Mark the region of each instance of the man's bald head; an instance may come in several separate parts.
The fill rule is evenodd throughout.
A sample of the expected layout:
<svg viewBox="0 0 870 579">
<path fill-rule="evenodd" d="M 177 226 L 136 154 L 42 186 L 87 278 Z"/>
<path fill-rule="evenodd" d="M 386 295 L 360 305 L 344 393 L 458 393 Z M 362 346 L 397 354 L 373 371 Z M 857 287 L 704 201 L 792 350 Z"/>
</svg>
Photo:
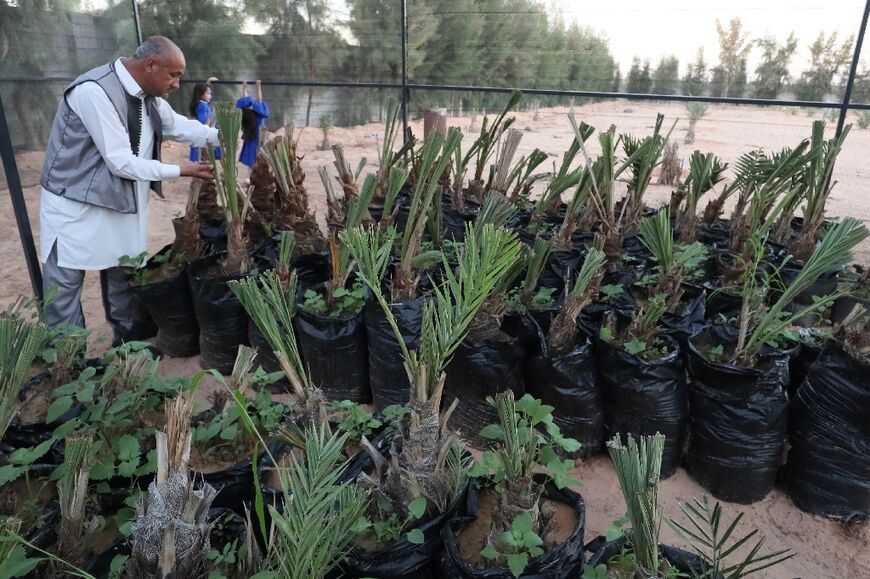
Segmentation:
<svg viewBox="0 0 870 579">
<path fill-rule="evenodd" d="M 179 83 L 186 66 L 184 55 L 180 48 L 168 38 L 161 36 L 151 36 L 143 41 L 136 50 L 131 58 L 125 60 L 125 66 L 146 93 L 156 96 L 164 97 L 179 87 Z"/>
<path fill-rule="evenodd" d="M 171 40 L 163 36 L 151 36 L 143 41 L 137 48 L 132 57 L 133 60 L 138 60 L 143 61 L 150 57 L 160 60 L 172 56 L 181 56 L 183 59 L 183 54 L 180 48 Z"/>
</svg>

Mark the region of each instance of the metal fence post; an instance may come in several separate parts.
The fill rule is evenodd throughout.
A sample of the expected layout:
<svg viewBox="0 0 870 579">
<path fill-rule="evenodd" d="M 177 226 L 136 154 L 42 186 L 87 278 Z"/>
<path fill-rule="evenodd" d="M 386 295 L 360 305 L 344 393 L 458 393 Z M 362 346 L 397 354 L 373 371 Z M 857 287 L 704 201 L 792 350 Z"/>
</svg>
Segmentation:
<svg viewBox="0 0 870 579">
<path fill-rule="evenodd" d="M 141 26 L 138 8 L 137 0 L 131 0 L 132 4 L 134 24 L 135 28 L 137 42 L 137 46 L 142 43 L 142 37 Z"/>
<path fill-rule="evenodd" d="M 43 298 L 41 270 L 28 215 L 11 140 L 8 124 L 3 105 L 2 96 L 0 96 L 0 156 L 3 164 L 20 238 L 22 245 L 33 292 L 40 302 Z"/>
<path fill-rule="evenodd" d="M 403 143 L 407 143 L 408 118 L 409 118 L 408 110 L 410 98 L 410 93 L 408 85 L 407 53 L 408 47 L 408 31 L 407 8 L 407 0 L 401 0 L 401 12 L 402 28 L 401 51 L 402 83 L 402 100 L 401 104 L 403 127 Z"/>
<path fill-rule="evenodd" d="M 841 108 L 835 133 L 835 137 L 839 137 L 842 133 L 849 108 L 850 101 L 859 62 L 863 42 L 870 13 L 870 0 L 868 0 L 866 4 L 860 28 L 856 42 L 855 49 L 845 89 Z"/>
</svg>

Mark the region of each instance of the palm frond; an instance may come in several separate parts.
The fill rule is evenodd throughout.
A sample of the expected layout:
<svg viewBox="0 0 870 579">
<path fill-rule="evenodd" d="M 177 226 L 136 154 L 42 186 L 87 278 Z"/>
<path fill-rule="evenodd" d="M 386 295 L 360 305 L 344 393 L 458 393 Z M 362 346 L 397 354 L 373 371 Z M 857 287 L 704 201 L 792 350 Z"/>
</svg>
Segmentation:
<svg viewBox="0 0 870 579">
<path fill-rule="evenodd" d="M 296 280 L 295 272 L 290 276 L 289 283 L 283 283 L 278 274 L 272 270 L 261 274 L 232 281 L 228 284 L 272 349 L 296 394 L 303 398 L 311 385 L 307 370 L 303 364 L 296 338 L 293 323 L 295 312 Z"/>
<path fill-rule="evenodd" d="M 8 317 L 5 313 L 0 315 L 0 439 L 6 431 L 18 408 L 19 393 L 24 379 L 34 360 L 39 353 L 48 334 L 46 327 L 40 323 L 30 323 L 20 318 Z"/>
<path fill-rule="evenodd" d="M 659 568 L 659 557 L 658 540 L 661 522 L 658 498 L 662 456 L 666 437 L 660 434 L 652 436 L 640 436 L 636 442 L 634 436 L 627 436 L 627 446 L 622 445 L 620 435 L 616 435 L 606 444 L 619 480 L 631 524 L 631 541 L 637 563 L 646 574 L 656 574 Z"/>
<path fill-rule="evenodd" d="M 278 511 L 274 506 L 269 507 L 275 530 L 267 552 L 267 564 L 283 577 L 294 579 L 320 579 L 326 577 L 340 562 L 351 546 L 354 524 L 366 509 L 367 499 L 355 485 L 340 485 L 335 482 L 349 462 L 342 453 L 347 435 L 337 434 L 330 436 L 324 428 L 316 429 L 310 426 L 305 433 L 304 455 L 300 458 L 293 455 L 292 462 L 283 477 L 285 498 L 283 511 Z"/>
</svg>

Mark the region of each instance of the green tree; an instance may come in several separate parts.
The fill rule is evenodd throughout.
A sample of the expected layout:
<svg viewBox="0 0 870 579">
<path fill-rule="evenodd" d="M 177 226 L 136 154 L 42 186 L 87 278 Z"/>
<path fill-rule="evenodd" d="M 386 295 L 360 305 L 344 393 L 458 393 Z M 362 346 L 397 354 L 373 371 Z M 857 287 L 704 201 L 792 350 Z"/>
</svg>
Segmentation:
<svg viewBox="0 0 870 579">
<path fill-rule="evenodd" d="M 230 5 L 219 0 L 179 0 L 171 2 L 160 0 L 142 0 L 138 2 L 142 36 L 161 35 L 171 38 L 184 52 L 187 66 L 185 74 L 187 78 L 206 78 L 213 75 L 222 78 L 237 78 L 245 71 L 254 71 L 259 48 L 253 37 L 242 32 L 245 13 L 241 5 Z M 189 94 L 179 96 L 177 101 L 186 105 L 185 96 L 189 101 Z"/>
<path fill-rule="evenodd" d="M 762 50 L 761 60 L 755 70 L 755 77 L 753 83 L 753 96 L 757 98 L 776 99 L 789 79 L 789 72 L 788 68 L 797 46 L 797 39 L 792 32 L 783 44 L 779 44 L 774 36 L 766 36 L 755 41 L 756 45 Z"/>
<path fill-rule="evenodd" d="M 639 57 L 634 57 L 632 61 L 631 67 L 627 76 L 627 93 L 648 94 L 652 86 L 652 82 L 650 72 L 650 64 L 647 59 L 641 64 Z"/>
<path fill-rule="evenodd" d="M 745 94 L 747 83 L 747 64 L 746 59 L 741 59 L 738 64 L 738 67 L 733 82 L 729 88 L 727 96 L 740 98 L 744 96 Z"/>
<path fill-rule="evenodd" d="M 852 48 L 854 44 L 854 36 L 850 36 L 840 44 L 837 43 L 837 32 L 833 32 L 828 38 L 823 31 L 810 46 L 811 61 L 809 69 L 803 72 L 795 87 L 798 99 L 819 101 L 823 100 L 834 88 L 834 82 L 837 77 L 848 70 Z"/>
<path fill-rule="evenodd" d="M 870 104 L 870 68 L 864 66 L 860 72 L 856 74 L 851 95 L 850 102 L 855 103 L 863 103 Z"/>
<path fill-rule="evenodd" d="M 709 86 L 708 88 L 710 96 L 717 97 L 726 96 L 725 91 L 725 76 L 724 69 L 720 66 L 716 66 L 711 69 L 711 74 Z"/>
<path fill-rule="evenodd" d="M 746 60 L 752 48 L 752 41 L 748 40 L 748 33 L 743 33 L 742 24 L 739 18 L 734 18 L 729 21 L 727 29 L 722 26 L 720 22 L 716 20 L 716 28 L 719 38 L 720 53 L 719 58 L 719 66 L 722 84 L 721 94 L 725 96 L 737 96 L 732 88 L 738 80 L 742 72 L 744 78 L 743 82 L 745 86 Z"/>
<path fill-rule="evenodd" d="M 703 94 L 707 81 L 707 64 L 705 60 L 703 48 L 699 48 L 696 55 L 695 61 L 687 66 L 687 70 L 682 82 L 683 95 L 699 96 Z"/>
<path fill-rule="evenodd" d="M 656 94 L 678 94 L 680 80 L 679 75 L 679 62 L 676 56 L 669 56 L 661 59 L 652 76 L 652 92 Z"/>
<path fill-rule="evenodd" d="M 572 24 L 566 31 L 567 44 L 563 57 L 568 64 L 568 69 L 563 84 L 567 88 L 582 90 L 596 90 L 605 91 L 609 89 L 611 85 L 616 65 L 605 39 L 598 35 L 591 29 Z"/>
<path fill-rule="evenodd" d="M 611 92 L 620 92 L 621 87 L 622 83 L 622 78 L 621 71 L 617 68 L 613 77 L 611 88 Z"/>
</svg>

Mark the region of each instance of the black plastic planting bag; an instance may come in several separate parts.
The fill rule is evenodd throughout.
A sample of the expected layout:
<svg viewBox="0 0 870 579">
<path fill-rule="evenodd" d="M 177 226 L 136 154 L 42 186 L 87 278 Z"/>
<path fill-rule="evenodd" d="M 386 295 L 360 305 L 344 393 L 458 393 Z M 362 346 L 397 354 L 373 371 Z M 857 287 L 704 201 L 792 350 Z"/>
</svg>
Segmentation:
<svg viewBox="0 0 870 579">
<path fill-rule="evenodd" d="M 465 235 L 465 227 L 467 223 L 473 223 L 477 216 L 477 212 L 476 207 L 467 207 L 462 211 L 458 211 L 448 206 L 443 206 L 443 230 L 445 239 L 451 239 L 458 242 L 464 241 Z"/>
<path fill-rule="evenodd" d="M 789 366 L 789 384 L 788 391 L 790 400 L 794 400 L 798 390 L 806 378 L 812 366 L 822 351 L 824 346 L 812 342 L 802 341 L 795 355 L 790 359 Z"/>
<path fill-rule="evenodd" d="M 672 313 L 666 312 L 661 319 L 664 334 L 674 337 L 683 349 L 687 347 L 689 338 L 702 330 L 705 324 L 705 311 L 706 295 L 702 287 L 684 285 L 684 296 L 680 305 L 683 309 L 678 313 Z"/>
<path fill-rule="evenodd" d="M 671 476 L 680 465 L 684 443 L 688 413 L 685 368 L 678 346 L 674 341 L 663 336 L 670 352 L 659 359 L 647 360 L 629 353 L 620 346 L 597 340 L 595 344 L 598 355 L 597 365 L 604 395 L 605 425 L 609 436 L 618 433 L 639 436 L 660 433 L 666 437 L 661 469 L 662 479 Z"/>
<path fill-rule="evenodd" d="M 870 363 L 858 361 L 843 350 L 839 344 L 831 343 L 822 352 L 811 368 L 792 405 L 790 432 L 791 447 L 784 475 L 784 482 L 792 499 L 799 508 L 811 513 L 839 518 L 850 521 L 870 519 L 870 423 L 866 414 L 870 408 Z"/>
<path fill-rule="evenodd" d="M 10 454 L 16 450 L 27 448 L 34 448 L 50 439 L 55 429 L 80 415 L 83 410 L 83 405 L 76 403 L 51 423 L 46 423 L 42 420 L 35 422 L 22 422 L 18 414 L 13 418 L 5 432 L 0 443 L 0 452 Z M 29 469 L 32 474 L 53 470 L 54 466 L 62 463 L 64 458 L 64 440 L 54 442 L 48 452 L 31 464 Z M 19 401 L 23 403 L 31 396 L 33 391 L 44 382 L 50 380 L 50 373 L 46 371 L 31 377 L 22 386 L 19 392 Z"/>
<path fill-rule="evenodd" d="M 365 321 L 362 312 L 354 316 L 334 317 L 317 315 L 298 308 L 295 320 L 297 337 L 312 383 L 323 390 L 328 399 L 335 400 L 349 400 L 362 403 L 371 401 Z"/>
<path fill-rule="evenodd" d="M 524 394 L 523 371 L 525 352 L 521 338 L 509 337 L 504 340 L 478 341 L 467 338 L 459 345 L 446 369 L 446 377 L 443 396 L 445 409 L 457 398 L 459 403 L 450 420 L 451 427 L 459 431 L 465 439 L 484 445 L 492 442 L 479 439 L 479 432 L 484 426 L 498 422 L 497 411 L 485 400 L 489 396 L 493 396 L 510 388 L 518 399 Z"/>
<path fill-rule="evenodd" d="M 568 488 L 559 489 L 549 481 L 544 488 L 543 497 L 569 506 L 577 513 L 577 522 L 570 536 L 564 541 L 537 557 L 530 559 L 520 577 L 527 579 L 573 579 L 578 577 L 584 562 L 585 506 L 582 496 Z M 446 579 L 510 579 L 514 576 L 507 567 L 473 568 L 463 557 L 456 539 L 461 530 L 478 516 L 478 490 L 470 489 L 468 502 L 469 508 L 468 516 L 455 518 L 442 528 L 444 548 L 440 558 L 440 577 Z"/>
<path fill-rule="evenodd" d="M 469 490 L 467 484 L 457 499 L 445 512 L 417 527 L 424 535 L 423 544 L 415 544 L 408 541 L 406 535 L 381 548 L 369 550 L 356 546 L 349 552 L 341 566 L 342 577 L 355 578 L 399 579 L 434 579 L 441 576 L 437 573 L 437 558 L 442 550 L 443 542 L 441 532 L 443 527 L 454 518 L 464 516 L 468 513 Z"/>
<path fill-rule="evenodd" d="M 565 282 L 566 278 L 573 277 L 574 273 L 578 270 L 582 262 L 584 255 L 582 251 L 573 248 L 568 250 L 554 250 L 549 254 L 544 268 L 539 279 L 539 285 L 545 287 L 557 289 L 560 293 L 565 287 Z"/>
<path fill-rule="evenodd" d="M 696 338 L 690 340 L 688 362 L 690 381 L 690 441 L 688 449 L 688 468 L 697 481 L 719 500 L 748 504 L 763 499 L 773 487 L 777 471 L 783 459 L 787 425 L 788 396 L 786 391 L 789 378 L 787 354 L 782 352 L 769 354 L 761 357 L 757 368 L 746 368 L 730 364 L 710 362 L 701 351 Z"/>
<path fill-rule="evenodd" d="M 145 285 L 133 286 L 133 290 L 158 327 L 156 345 L 163 354 L 173 357 L 182 357 L 193 356 L 199 353 L 199 327 L 188 281 L 187 269 L 182 270 L 160 281 Z"/>
<path fill-rule="evenodd" d="M 599 565 L 606 565 L 610 560 L 619 555 L 625 550 L 630 547 L 626 538 L 622 537 L 608 542 L 604 536 L 599 536 L 584 546 L 584 550 L 591 553 L 586 565 L 593 568 Z M 705 571 L 699 556 L 693 553 L 673 547 L 659 544 L 658 546 L 660 555 L 672 565 L 677 570 L 694 576 Z"/>
<path fill-rule="evenodd" d="M 605 439 L 603 393 L 597 374 L 595 358 L 592 343 L 587 339 L 564 355 L 553 355 L 547 351 L 546 344 L 541 336 L 539 347 L 526 366 L 526 392 L 543 402 L 554 407 L 553 416 L 563 435 L 578 440 L 582 445 L 577 454 L 584 459 L 600 451 Z"/>
<path fill-rule="evenodd" d="M 224 256 L 214 256 L 190 264 L 188 271 L 192 296 L 200 331 L 199 341 L 200 349 L 200 366 L 206 369 L 213 368 L 224 374 L 231 373 L 237 355 L 238 345 L 248 345 L 248 328 L 249 318 L 244 308 L 228 286 L 228 281 L 239 277 L 216 277 L 214 272 L 218 271 L 218 261 Z"/>
<path fill-rule="evenodd" d="M 364 316 L 367 336 L 370 386 L 375 409 L 381 411 L 389 405 L 408 403 L 410 396 L 410 384 L 404 365 L 401 348 L 396 340 L 395 334 L 380 305 L 375 299 L 366 304 Z M 418 348 L 421 334 L 423 297 L 388 305 L 394 316 L 406 346 L 409 350 Z"/>
</svg>

